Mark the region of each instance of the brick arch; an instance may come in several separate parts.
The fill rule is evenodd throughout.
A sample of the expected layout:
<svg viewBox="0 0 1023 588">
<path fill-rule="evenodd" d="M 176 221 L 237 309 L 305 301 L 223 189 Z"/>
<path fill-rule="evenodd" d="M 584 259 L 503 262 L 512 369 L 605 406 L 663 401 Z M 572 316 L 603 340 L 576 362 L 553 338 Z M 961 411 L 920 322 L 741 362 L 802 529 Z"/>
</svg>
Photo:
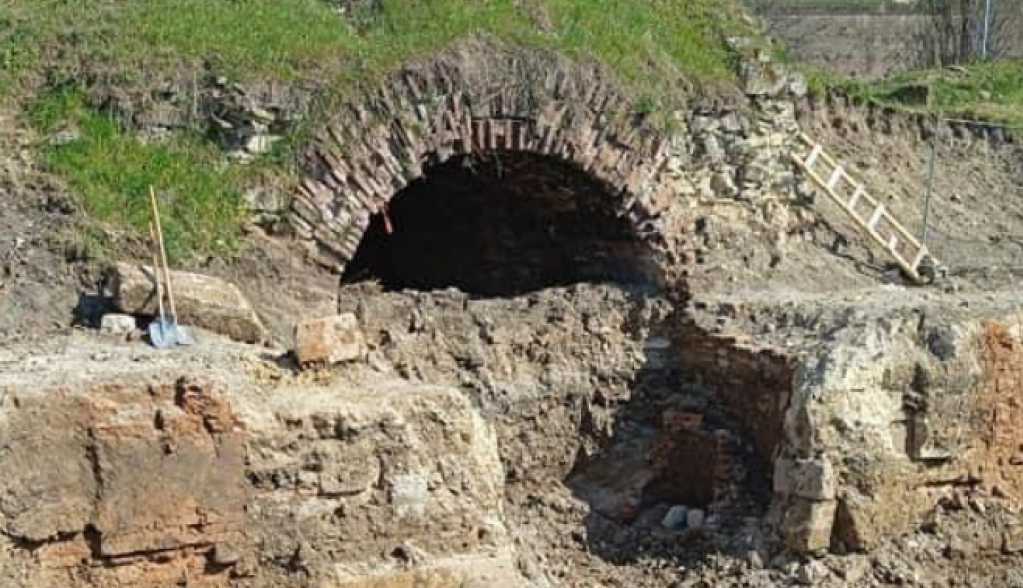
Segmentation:
<svg viewBox="0 0 1023 588">
<path fill-rule="evenodd" d="M 477 40 L 445 53 L 425 64 L 407 67 L 388 78 L 379 87 L 339 107 L 335 116 L 319 131 L 304 155 L 307 174 L 292 202 L 295 232 L 315 249 L 318 256 L 339 270 L 352 258 L 373 214 L 431 167 L 458 155 L 525 152 L 553 158 L 591 174 L 616 198 L 616 211 L 629 218 L 640 237 L 651 240 L 657 233 L 650 224 L 658 215 L 659 176 L 667 158 L 668 141 L 634 110 L 633 103 L 596 64 L 576 64 L 555 55 L 520 50 L 498 49 L 486 42 Z"/>
</svg>

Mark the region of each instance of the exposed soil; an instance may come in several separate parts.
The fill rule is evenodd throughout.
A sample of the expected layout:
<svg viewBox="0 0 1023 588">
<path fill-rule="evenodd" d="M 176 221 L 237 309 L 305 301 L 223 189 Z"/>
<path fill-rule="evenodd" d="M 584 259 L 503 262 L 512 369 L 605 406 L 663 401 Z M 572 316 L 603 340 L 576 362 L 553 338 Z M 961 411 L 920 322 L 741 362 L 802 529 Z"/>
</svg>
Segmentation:
<svg viewBox="0 0 1023 588">
<path fill-rule="evenodd" d="M 4 155 L 0 162 L 0 344 L 37 337 L 41 334 L 65 331 L 70 327 L 79 292 L 88 285 L 88 270 L 72 264 L 79 253 L 73 249 L 74 207 L 58 187 L 36 168 L 32 149 L 33 135 L 20 128 L 14 114 L 0 109 L 0 150 Z"/>
<path fill-rule="evenodd" d="M 506 506 L 525 574 L 539 585 L 648 587 L 743 586 L 1023 586 L 1015 544 L 1004 534 L 1020 521 L 1017 514 L 980 488 L 965 487 L 920 530 L 883 544 L 873 555 L 833 555 L 807 562 L 789 559 L 767 540 L 764 525 L 771 476 L 752 440 L 714 392 L 683 369 L 671 340 L 681 321 L 663 295 L 629 272 L 611 271 L 619 264 L 589 265 L 604 270 L 573 285 L 548 283 L 553 270 L 527 262 L 548 254 L 553 246 L 538 230 L 536 249 L 497 250 L 498 269 L 538 268 L 523 285 L 510 274 L 459 284 L 459 278 L 479 278 L 466 270 L 432 283 L 374 271 L 390 292 L 372 283 L 350 284 L 338 291 L 336 277 L 307 260 L 289 242 L 254 231 L 238 260 L 200 260 L 193 267 L 237 282 L 265 317 L 278 341 L 288 344 L 295 319 L 347 310 L 357 314 L 369 340 L 369 367 L 391 378 L 454 384 L 470 395 L 497 432 L 507 480 Z M 41 340 L 70 329 L 79 292 L 95 285 L 91 266 L 73 249 L 74 214 L 60 188 L 35 170 L 27 147 L 34 139 L 0 118 L 0 148 L 15 155 L 0 162 L 0 343 Z M 1011 308 L 1016 235 L 1023 235 L 1023 204 L 1018 153 L 1013 146 L 993 151 L 963 143 L 943 156 L 939 184 L 943 198 L 934 204 L 935 250 L 961 276 L 990 265 L 1003 268 L 982 280 L 953 280 L 933 295 L 966 302 L 1000 286 Z M 789 331 L 818 337 L 831 324 L 864 319 L 866 315 L 829 316 L 861 303 L 874 316 L 886 316 L 908 302 L 900 290 L 871 288 L 862 298 L 851 292 L 838 302 L 794 288 L 765 297 L 764 307 L 785 299 L 799 307 L 785 325 L 777 314 L 757 315 L 757 298 L 733 282 L 733 299 L 719 298 L 712 307 L 695 291 L 692 313 L 711 325 L 784 341 Z M 836 123 L 819 114 L 808 123 L 842 157 L 855 164 L 876 195 L 888 194 L 890 181 L 903 198 L 887 200 L 913 226 L 927 143 L 895 132 L 882 138 L 849 122 Z M 707 518 L 699 528 L 672 531 L 661 524 L 669 508 L 681 505 L 705 511 Z M 849 280 L 871 284 L 886 278 L 878 261 L 867 261 Z M 847 236 L 844 255 L 863 255 L 869 249 L 837 220 L 834 225 Z M 445 191 L 473 212 L 473 193 L 454 194 L 451 185 Z M 587 224 L 605 244 L 621 233 Z M 818 249 L 812 228 L 796 235 Z M 433 292 L 401 291 L 403 286 L 438 288 Z M 725 231 L 716 247 L 736 246 Z M 571 251 L 577 254 L 593 241 L 580 239 Z M 456 283 L 474 295 L 439 288 Z M 461 241 L 439 239 L 445 251 Z M 636 254 L 626 238 L 625 256 Z M 394 220 L 404 214 L 395 203 Z"/>
<path fill-rule="evenodd" d="M 987 289 L 1018 283 L 1022 270 L 1019 260 L 1023 245 L 1023 159 L 1018 139 L 998 129 L 953 124 L 939 127 L 934 189 L 928 220 L 928 245 L 952 272 L 954 288 Z M 925 118 L 895 115 L 835 97 L 810 102 L 802 113 L 801 121 L 806 132 L 820 142 L 846 166 L 848 170 L 914 234 L 922 234 L 932 146 L 933 123 Z M 817 199 L 846 236 L 855 235 L 835 206 L 822 195 Z"/>
</svg>

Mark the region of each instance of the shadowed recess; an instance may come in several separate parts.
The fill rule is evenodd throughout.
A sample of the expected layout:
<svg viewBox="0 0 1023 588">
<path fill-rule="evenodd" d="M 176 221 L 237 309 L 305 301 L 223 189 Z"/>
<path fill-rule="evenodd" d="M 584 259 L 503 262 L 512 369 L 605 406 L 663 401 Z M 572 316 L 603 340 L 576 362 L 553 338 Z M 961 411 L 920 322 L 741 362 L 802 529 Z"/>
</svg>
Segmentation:
<svg viewBox="0 0 1023 588">
<path fill-rule="evenodd" d="M 347 283 L 378 279 L 387 290 L 433 290 L 451 287 L 482 297 L 513 296 L 546 288 L 583 282 L 614 283 L 644 292 L 657 286 L 655 266 L 645 245 L 636 237 L 628 221 L 615 213 L 615 199 L 605 186 L 583 172 L 552 158 L 524 153 L 482 157 L 458 157 L 428 169 L 426 175 L 395 195 L 384 212 L 374 215 L 352 262 L 347 265 L 343 280 Z"/>
</svg>

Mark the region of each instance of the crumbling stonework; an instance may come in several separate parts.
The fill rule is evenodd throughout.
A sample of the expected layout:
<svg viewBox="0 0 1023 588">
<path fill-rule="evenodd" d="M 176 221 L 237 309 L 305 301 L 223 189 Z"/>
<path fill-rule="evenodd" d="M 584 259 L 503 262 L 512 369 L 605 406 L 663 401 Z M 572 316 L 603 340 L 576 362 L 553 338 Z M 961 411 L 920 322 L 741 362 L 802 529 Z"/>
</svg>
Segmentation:
<svg viewBox="0 0 1023 588">
<path fill-rule="evenodd" d="M 760 105 L 757 118 L 748 121 L 740 96 L 729 106 L 671 113 L 662 129 L 654 115 L 639 113 L 628 96 L 599 66 L 576 64 L 549 54 L 515 51 L 479 41 L 461 46 L 423 65 L 410 66 L 391 77 L 375 92 L 342 107 L 306 153 L 308 177 L 293 200 L 293 222 L 298 236 L 317 245 L 313 255 L 337 270 L 352 258 L 373 215 L 382 212 L 390 199 L 429 170 L 453 157 L 520 152 L 551 158 L 586 172 L 605 186 L 617 210 L 656 251 L 663 250 L 665 238 L 675 238 L 680 229 L 690 232 L 694 214 L 680 211 L 695 204 L 687 199 L 758 202 L 792 200 L 795 179 L 784 148 L 796 130 L 792 104 L 782 99 L 797 84 L 781 68 L 758 65 L 782 76 L 778 88 L 750 88 L 751 95 Z"/>
<path fill-rule="evenodd" d="M 503 475 L 492 430 L 461 393 L 449 388 L 394 382 L 361 386 L 290 383 L 242 349 L 222 353 L 210 348 L 171 359 L 122 347 L 108 347 L 92 356 L 43 356 L 11 367 L 1 375 L 0 469 L 7 480 L 0 509 L 3 533 L 0 584 L 14 587 L 243 586 L 349 586 L 460 585 L 519 586 L 502 510 Z"/>
<path fill-rule="evenodd" d="M 66 585 L 128 586 L 143 582 L 175 582 L 190 575 L 205 576 L 203 553 L 217 545 L 237 542 L 244 525 L 246 495 L 244 429 L 219 391 L 208 385 L 183 378 L 175 382 L 148 385 L 113 381 L 91 386 L 47 390 L 4 387 L 4 453 L 0 467 L 9 476 L 2 504 L 4 534 L 21 548 L 11 564 L 35 569 L 23 581 L 26 586 Z M 200 586 L 224 585 L 225 570 L 202 579 Z"/>
</svg>

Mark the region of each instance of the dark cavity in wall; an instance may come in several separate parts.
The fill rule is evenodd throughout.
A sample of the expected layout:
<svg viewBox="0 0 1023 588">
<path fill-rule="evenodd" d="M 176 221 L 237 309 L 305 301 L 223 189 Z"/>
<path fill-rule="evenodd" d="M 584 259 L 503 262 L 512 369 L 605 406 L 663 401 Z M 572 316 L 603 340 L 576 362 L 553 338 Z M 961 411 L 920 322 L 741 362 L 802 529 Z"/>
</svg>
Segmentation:
<svg viewBox="0 0 1023 588">
<path fill-rule="evenodd" d="M 428 169 L 426 175 L 393 197 L 386 211 L 376 214 L 343 278 L 345 284 L 377 279 L 386 290 L 435 290 L 453 287 L 473 295 L 483 297 L 515 296 L 547 288 L 583 282 L 612 283 L 643 293 L 657 289 L 656 267 L 645 245 L 635 235 L 629 222 L 615 212 L 620 195 L 610 193 L 607 188 L 584 172 L 549 157 L 520 153 L 477 157 L 458 157 Z"/>
</svg>

